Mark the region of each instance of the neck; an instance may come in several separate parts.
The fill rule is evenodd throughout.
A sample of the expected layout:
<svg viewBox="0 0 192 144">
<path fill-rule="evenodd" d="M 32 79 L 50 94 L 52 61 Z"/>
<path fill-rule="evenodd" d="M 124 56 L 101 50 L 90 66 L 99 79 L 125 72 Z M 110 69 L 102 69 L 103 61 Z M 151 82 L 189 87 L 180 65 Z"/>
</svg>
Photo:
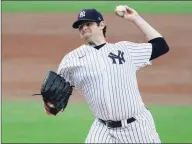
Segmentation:
<svg viewBox="0 0 192 144">
<path fill-rule="evenodd" d="M 94 47 L 95 46 L 102 45 L 100 44 L 106 43 L 106 41 L 104 37 L 103 39 L 101 39 L 89 41 L 88 42 L 89 45 Z"/>
</svg>

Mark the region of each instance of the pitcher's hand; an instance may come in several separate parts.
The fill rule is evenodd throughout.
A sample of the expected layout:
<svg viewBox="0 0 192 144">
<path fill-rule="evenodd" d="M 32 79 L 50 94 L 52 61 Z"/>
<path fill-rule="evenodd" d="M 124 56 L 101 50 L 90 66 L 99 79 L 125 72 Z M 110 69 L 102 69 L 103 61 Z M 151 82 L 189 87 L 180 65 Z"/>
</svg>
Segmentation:
<svg viewBox="0 0 192 144">
<path fill-rule="evenodd" d="M 125 5 L 121 6 L 123 5 L 118 5 L 120 6 L 116 6 L 115 10 L 115 14 L 118 16 L 130 21 L 133 22 L 139 17 L 138 13 L 133 9 Z M 123 12 L 123 15 L 119 15 L 118 13 L 119 11 Z"/>
<path fill-rule="evenodd" d="M 54 110 L 55 107 L 54 106 L 51 102 L 47 102 L 46 104 L 44 101 L 44 109 L 47 115 L 54 115 L 49 111 Z M 63 112 L 63 110 L 62 108 L 60 112 Z M 58 113 L 59 113 L 59 112 L 58 111 Z"/>
</svg>

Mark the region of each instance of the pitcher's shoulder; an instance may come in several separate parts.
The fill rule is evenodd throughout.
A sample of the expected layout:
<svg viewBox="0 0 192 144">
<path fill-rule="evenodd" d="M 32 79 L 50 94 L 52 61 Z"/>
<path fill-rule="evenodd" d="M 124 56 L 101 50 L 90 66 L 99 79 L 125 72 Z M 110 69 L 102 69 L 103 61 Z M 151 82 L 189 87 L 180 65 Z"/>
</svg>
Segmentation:
<svg viewBox="0 0 192 144">
<path fill-rule="evenodd" d="M 69 58 L 73 58 L 77 57 L 86 51 L 87 47 L 86 45 L 81 45 L 80 47 L 76 48 L 73 50 L 67 53 L 64 57 L 64 58 L 68 59 Z"/>
<path fill-rule="evenodd" d="M 123 45 L 130 44 L 134 44 L 134 42 L 128 41 L 127 41 L 123 40 L 125 41 L 120 41 L 115 43 L 115 45 Z"/>
</svg>

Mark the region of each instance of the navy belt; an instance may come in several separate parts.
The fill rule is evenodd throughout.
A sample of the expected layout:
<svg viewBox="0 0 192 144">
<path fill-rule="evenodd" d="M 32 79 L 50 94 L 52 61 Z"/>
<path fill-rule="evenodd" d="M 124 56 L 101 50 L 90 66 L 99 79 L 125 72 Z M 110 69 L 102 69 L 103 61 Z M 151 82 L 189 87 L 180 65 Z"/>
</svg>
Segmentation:
<svg viewBox="0 0 192 144">
<path fill-rule="evenodd" d="M 105 121 L 106 120 L 99 119 L 102 123 L 106 125 L 107 127 L 114 128 L 122 127 L 122 122 L 120 121 L 113 121 L 109 120 Z M 127 122 L 127 124 L 129 124 L 135 121 L 136 120 L 133 116 L 132 118 L 130 118 L 126 120 Z"/>
</svg>

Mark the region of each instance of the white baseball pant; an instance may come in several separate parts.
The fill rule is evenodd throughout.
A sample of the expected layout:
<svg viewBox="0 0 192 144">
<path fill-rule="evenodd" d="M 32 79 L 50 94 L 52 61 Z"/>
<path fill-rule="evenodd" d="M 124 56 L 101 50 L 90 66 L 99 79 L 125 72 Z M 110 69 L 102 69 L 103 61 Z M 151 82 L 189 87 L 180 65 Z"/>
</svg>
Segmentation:
<svg viewBox="0 0 192 144">
<path fill-rule="evenodd" d="M 85 141 L 85 143 L 161 143 L 160 139 L 155 127 L 154 120 L 149 110 L 146 109 L 141 112 L 141 113 L 133 117 L 137 120 L 133 122 L 125 125 L 119 128 L 109 128 L 98 119 L 95 119 L 95 120 L 92 125 L 87 137 Z"/>
</svg>

